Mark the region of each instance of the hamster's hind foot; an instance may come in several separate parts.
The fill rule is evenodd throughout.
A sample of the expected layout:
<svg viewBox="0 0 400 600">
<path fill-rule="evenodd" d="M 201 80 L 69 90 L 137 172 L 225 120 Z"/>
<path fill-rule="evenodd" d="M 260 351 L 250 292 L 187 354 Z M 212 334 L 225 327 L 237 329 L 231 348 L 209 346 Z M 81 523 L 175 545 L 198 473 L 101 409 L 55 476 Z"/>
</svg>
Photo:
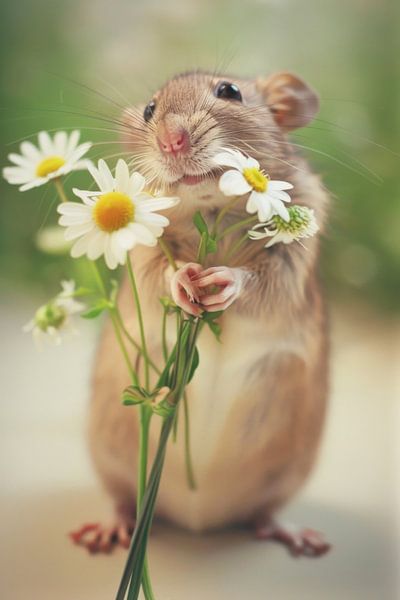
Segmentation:
<svg viewBox="0 0 400 600">
<path fill-rule="evenodd" d="M 110 553 L 116 546 L 120 546 L 124 548 L 129 548 L 130 542 L 134 529 L 135 524 L 134 520 L 129 520 L 122 521 L 121 520 L 110 526 L 106 526 L 99 523 L 91 523 L 85 524 L 75 531 L 69 533 L 69 536 L 74 543 L 85 548 L 91 553 Z"/>
<path fill-rule="evenodd" d="M 331 549 L 331 545 L 326 540 L 323 534 L 314 530 L 307 528 L 303 529 L 297 528 L 291 525 L 283 525 L 272 520 L 265 523 L 256 525 L 255 532 L 256 538 L 262 540 L 275 540 L 285 545 L 293 556 L 299 556 L 318 557 L 324 555 Z"/>
</svg>

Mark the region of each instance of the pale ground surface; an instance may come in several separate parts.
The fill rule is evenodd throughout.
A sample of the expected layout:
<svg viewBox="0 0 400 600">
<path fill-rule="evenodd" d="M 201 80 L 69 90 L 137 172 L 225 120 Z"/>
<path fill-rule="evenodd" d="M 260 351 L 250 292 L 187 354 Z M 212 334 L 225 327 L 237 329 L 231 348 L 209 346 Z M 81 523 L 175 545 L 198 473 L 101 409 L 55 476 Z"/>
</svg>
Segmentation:
<svg viewBox="0 0 400 600">
<path fill-rule="evenodd" d="M 308 486 L 283 515 L 287 520 L 321 528 L 336 547 L 329 556 L 319 560 L 291 559 L 280 546 L 253 541 L 245 531 L 230 531 L 204 536 L 195 536 L 158 523 L 150 544 L 150 558 L 157 600 L 358 600 L 392 600 L 400 597 L 397 572 L 399 562 L 398 531 L 399 520 L 396 514 L 396 435 L 399 423 L 396 401 L 399 397 L 400 323 L 379 321 L 368 313 L 356 309 L 352 312 L 334 311 L 333 332 L 332 392 L 329 419 L 319 464 Z M 1 510 L 1 546 L 0 597 L 9 600 L 112 600 L 125 561 L 125 552 L 120 550 L 111 556 L 89 556 L 68 542 L 65 532 L 85 521 L 97 520 L 108 515 L 108 501 L 100 494 L 85 450 L 84 427 L 88 390 L 88 375 L 96 334 L 93 324 L 83 323 L 83 335 L 59 347 L 36 352 L 28 336 L 20 334 L 20 326 L 30 318 L 32 309 L 19 302 L 5 302 L 0 319 L 2 352 L 1 369 L 1 425 L 0 474 L 2 483 Z"/>
</svg>

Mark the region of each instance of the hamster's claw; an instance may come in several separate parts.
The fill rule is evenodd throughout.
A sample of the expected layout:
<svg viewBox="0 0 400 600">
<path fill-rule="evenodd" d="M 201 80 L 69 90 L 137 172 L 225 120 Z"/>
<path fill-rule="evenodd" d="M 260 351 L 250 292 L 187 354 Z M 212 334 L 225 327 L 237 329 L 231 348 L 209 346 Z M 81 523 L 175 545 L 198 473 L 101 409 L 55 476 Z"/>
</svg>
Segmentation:
<svg viewBox="0 0 400 600">
<path fill-rule="evenodd" d="M 93 523 L 85 524 L 77 530 L 69 533 L 69 536 L 75 544 L 86 548 L 91 553 L 110 553 L 114 547 L 119 546 L 125 548 L 129 548 L 130 542 L 134 529 L 134 521 L 130 522 L 119 522 L 114 525 L 107 527 L 97 523 Z"/>
<path fill-rule="evenodd" d="M 272 521 L 266 524 L 256 526 L 255 534 L 257 539 L 264 540 L 274 540 L 284 544 L 292 555 L 296 557 L 300 556 L 317 557 L 324 555 L 331 549 L 331 545 L 327 542 L 322 533 L 316 531 L 311 529 L 297 529 L 292 526 L 286 527 L 275 522 L 276 521 Z"/>
<path fill-rule="evenodd" d="M 243 284 L 243 277 L 240 270 L 222 266 L 208 268 L 195 277 L 193 281 L 197 286 L 199 290 L 203 291 L 207 288 L 211 288 L 216 287 L 217 289 L 211 292 L 205 291 L 200 301 L 203 308 L 210 312 L 214 312 L 226 309 L 238 298 L 241 292 Z"/>
<path fill-rule="evenodd" d="M 174 302 L 187 313 L 197 317 L 203 312 L 199 304 L 199 291 L 193 280 L 202 271 L 202 265 L 195 263 L 188 263 L 175 272 L 171 280 L 171 292 Z"/>
</svg>

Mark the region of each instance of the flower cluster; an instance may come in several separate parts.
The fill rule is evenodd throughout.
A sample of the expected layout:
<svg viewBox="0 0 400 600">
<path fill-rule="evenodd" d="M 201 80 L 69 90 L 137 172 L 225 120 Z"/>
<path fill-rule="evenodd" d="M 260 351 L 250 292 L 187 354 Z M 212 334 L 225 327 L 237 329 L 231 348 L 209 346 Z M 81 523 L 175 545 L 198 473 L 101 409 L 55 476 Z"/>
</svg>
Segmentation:
<svg viewBox="0 0 400 600">
<path fill-rule="evenodd" d="M 224 149 L 215 157 L 215 163 L 224 170 L 219 181 L 220 190 L 226 195 L 236 197 L 219 211 L 211 228 L 199 210 L 193 215 L 193 225 L 199 236 L 198 248 L 185 279 L 177 266 L 173 251 L 166 242 L 159 240 L 170 221 L 160 211 L 172 208 L 179 202 L 178 198 L 150 194 L 146 189 L 146 180 L 139 172 L 131 172 L 125 160 L 119 159 L 113 172 L 103 159 L 96 166 L 82 158 L 91 146 L 90 142 L 79 144 L 79 131 L 70 134 L 60 131 L 52 139 L 46 131 L 39 134 L 37 147 L 26 141 L 21 144 L 21 154 L 9 154 L 12 165 L 3 170 L 4 177 L 22 191 L 53 181 L 60 196 L 58 207 L 59 223 L 72 258 L 85 256 L 92 261 L 98 290 L 76 288 L 74 281 L 62 281 L 62 291 L 37 310 L 33 318 L 25 327 L 37 339 L 47 338 L 58 344 L 64 331 L 73 331 L 72 316 L 85 310 L 80 316 L 91 319 L 107 311 L 132 384 L 121 393 L 124 405 L 137 405 L 140 412 L 140 435 L 136 505 L 137 523 L 117 597 L 137 600 L 141 586 L 147 599 L 153 598 L 145 552 L 153 516 L 168 440 L 178 417 L 178 405 L 185 400 L 185 389 L 194 376 L 200 360 L 197 342 L 203 326 L 208 327 L 218 340 L 222 328 L 218 321 L 220 315 L 240 293 L 241 285 L 236 284 L 234 270 L 227 267 L 212 267 L 204 270 L 208 256 L 218 252 L 218 244 L 225 236 L 244 229 L 244 234 L 230 246 L 224 256 L 226 262 L 247 240 L 266 240 L 266 249 L 279 242 L 286 244 L 314 235 L 319 230 L 313 211 L 306 207 L 292 204 L 288 191 L 294 187 L 291 183 L 272 179 L 262 170 L 258 161 L 236 150 Z M 168 298 L 160 298 L 163 309 L 160 337 L 160 357 L 153 360 L 150 350 L 154 345 L 153 329 L 150 346 L 145 326 L 145 321 L 130 252 L 137 245 L 154 246 L 158 243 L 174 272 L 171 289 L 175 302 Z M 118 283 L 114 280 L 104 281 L 95 261 L 103 256 L 110 271 L 126 263 L 128 285 L 131 289 L 140 339 L 136 339 L 124 321 L 124 315 L 119 306 Z M 72 188 L 77 200 L 69 201 L 62 185 L 62 176 L 76 169 L 87 169 L 93 180 L 93 189 Z M 154 414 L 163 421 L 158 446 L 152 466 L 148 469 L 149 427 Z M 219 228 L 227 213 L 241 196 L 247 196 L 245 211 L 251 215 L 223 229 Z M 185 403 L 185 465 L 189 486 L 195 489 L 196 485 L 190 453 L 188 408 Z M 50 231 L 52 235 L 38 239 L 43 248 L 59 249 L 58 232 Z M 176 316 L 176 340 L 171 343 L 167 321 L 170 316 Z M 87 307 L 75 299 L 83 295 L 94 296 L 93 302 Z M 174 297 L 174 285 L 188 299 L 187 304 Z M 74 540 L 82 539 L 83 531 L 74 534 Z M 193 287 L 199 290 L 198 297 L 192 291 Z"/>
<path fill-rule="evenodd" d="M 250 214 L 257 214 L 259 222 L 247 233 L 251 240 L 270 239 L 264 246 L 267 248 L 279 242 L 286 244 L 315 235 L 319 228 L 313 210 L 301 205 L 285 206 L 292 201 L 287 191 L 293 188 L 292 184 L 285 181 L 273 180 L 260 168 L 260 164 L 256 159 L 245 156 L 237 150 L 226 149 L 215 157 L 215 162 L 220 166 L 233 167 L 221 176 L 219 183 L 220 190 L 227 196 L 240 196 L 250 193 L 246 205 L 246 211 Z"/>
</svg>

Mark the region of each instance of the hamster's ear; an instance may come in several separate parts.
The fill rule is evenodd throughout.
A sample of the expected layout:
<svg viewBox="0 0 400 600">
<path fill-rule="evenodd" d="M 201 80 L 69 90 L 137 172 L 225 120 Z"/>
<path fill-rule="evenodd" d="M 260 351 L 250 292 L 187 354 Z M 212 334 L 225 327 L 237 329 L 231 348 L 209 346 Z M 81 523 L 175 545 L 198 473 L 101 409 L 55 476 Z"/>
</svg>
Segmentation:
<svg viewBox="0 0 400 600">
<path fill-rule="evenodd" d="M 300 78 L 290 73 L 285 72 L 281 72 L 272 75 L 267 78 L 259 78 L 256 84 L 257 88 L 263 95 L 267 104 L 274 116 L 275 120 L 279 126 L 286 130 L 290 130 L 304 126 L 311 122 L 318 111 L 319 107 L 319 98 L 315 91 L 311 88 Z"/>
</svg>

